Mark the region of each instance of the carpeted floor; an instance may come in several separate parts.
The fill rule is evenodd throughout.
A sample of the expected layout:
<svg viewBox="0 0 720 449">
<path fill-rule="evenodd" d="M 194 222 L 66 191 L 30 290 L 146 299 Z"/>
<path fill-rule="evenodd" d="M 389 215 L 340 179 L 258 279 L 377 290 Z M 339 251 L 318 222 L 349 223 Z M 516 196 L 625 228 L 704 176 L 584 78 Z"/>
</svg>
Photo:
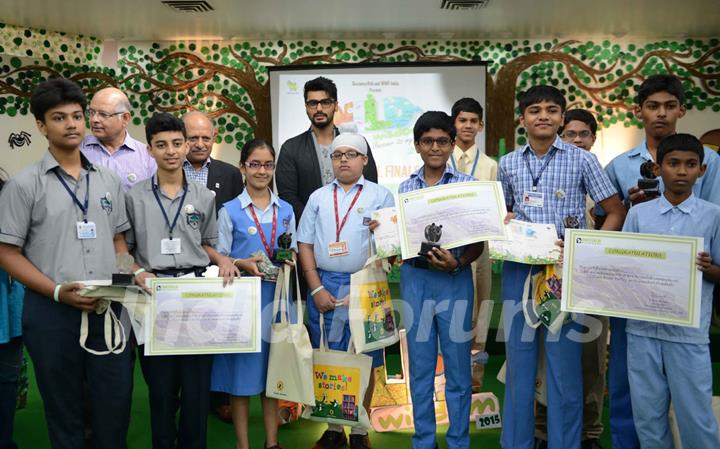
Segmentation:
<svg viewBox="0 0 720 449">
<path fill-rule="evenodd" d="M 27 408 L 18 412 L 16 418 L 14 435 L 20 449 L 50 449 L 41 401 L 39 396 L 30 363 L 29 368 L 30 385 Z M 147 389 L 137 363 L 135 374 L 131 422 L 128 438 L 128 449 L 151 449 Z M 504 393 L 504 386 L 496 380 L 497 373 L 504 361 L 504 345 L 496 337 L 501 307 L 495 307 L 492 316 L 487 350 L 491 354 L 485 377 L 485 390 L 494 392 L 502 404 Z M 324 431 L 325 425 L 303 419 L 283 426 L 280 430 L 280 441 L 285 449 L 309 449 Z M 208 422 L 208 449 L 234 449 L 235 439 L 232 426 L 222 422 L 212 414 Z M 403 449 L 411 447 L 411 430 L 401 432 L 375 433 L 370 434 L 374 449 Z M 478 430 L 471 423 L 471 447 L 487 449 L 499 448 L 500 429 Z M 263 448 L 264 434 L 259 400 L 255 398 L 251 404 L 250 438 L 254 448 Z M 714 327 L 711 332 L 711 345 L 713 362 L 720 362 L 720 329 Z M 606 406 L 604 417 L 605 431 L 601 440 L 603 447 L 607 449 L 611 448 Z M 720 394 L 720 363 L 713 363 L 715 395 Z M 394 372 L 391 365 L 399 365 L 399 355 L 391 349 L 387 352 L 389 371 Z M 445 448 L 444 433 L 448 426 L 439 426 L 438 431 L 439 448 Z M 499 276 L 494 276 L 492 298 L 499 298 Z"/>
</svg>

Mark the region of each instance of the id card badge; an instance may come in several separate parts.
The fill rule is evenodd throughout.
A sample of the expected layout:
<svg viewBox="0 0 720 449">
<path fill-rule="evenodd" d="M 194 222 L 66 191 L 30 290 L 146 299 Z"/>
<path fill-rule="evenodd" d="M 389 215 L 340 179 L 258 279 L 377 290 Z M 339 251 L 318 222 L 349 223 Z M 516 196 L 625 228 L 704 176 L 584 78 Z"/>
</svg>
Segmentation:
<svg viewBox="0 0 720 449">
<path fill-rule="evenodd" d="M 338 257 L 347 255 L 349 253 L 347 241 L 339 241 L 337 242 L 332 242 L 328 244 L 328 253 L 329 257 Z"/>
<path fill-rule="evenodd" d="M 524 206 L 540 208 L 544 207 L 544 195 L 542 192 L 530 191 L 525 191 L 523 195 L 523 204 Z"/>
<path fill-rule="evenodd" d="M 181 238 L 168 239 L 170 238 L 166 238 L 161 240 L 161 254 L 165 255 L 174 254 L 181 254 Z"/>
<path fill-rule="evenodd" d="M 94 222 L 86 222 L 82 221 L 76 223 L 77 234 L 77 238 L 82 240 L 85 239 L 94 239 L 97 237 L 96 232 L 96 226 Z"/>
</svg>

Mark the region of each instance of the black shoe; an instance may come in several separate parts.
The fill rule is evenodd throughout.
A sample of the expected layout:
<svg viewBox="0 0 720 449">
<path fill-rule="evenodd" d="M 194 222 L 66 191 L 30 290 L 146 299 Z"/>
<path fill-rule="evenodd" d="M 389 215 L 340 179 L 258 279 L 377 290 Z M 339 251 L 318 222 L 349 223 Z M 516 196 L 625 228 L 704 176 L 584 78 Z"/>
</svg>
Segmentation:
<svg viewBox="0 0 720 449">
<path fill-rule="evenodd" d="M 349 438 L 349 449 L 371 449 L 372 447 L 368 436 L 366 433 L 365 435 L 351 434 Z"/>
<path fill-rule="evenodd" d="M 546 440 L 538 439 L 540 438 L 535 438 L 534 443 L 535 441 L 534 448 L 535 449 L 548 449 L 548 443 Z"/>
<path fill-rule="evenodd" d="M 601 445 L 600 444 L 598 439 L 586 439 L 588 440 L 583 440 L 581 443 L 581 448 L 584 449 L 603 449 Z"/>
<path fill-rule="evenodd" d="M 347 446 L 347 438 L 344 432 L 338 432 L 334 431 L 326 430 L 321 437 L 315 444 L 312 449 L 338 449 Z"/>
</svg>

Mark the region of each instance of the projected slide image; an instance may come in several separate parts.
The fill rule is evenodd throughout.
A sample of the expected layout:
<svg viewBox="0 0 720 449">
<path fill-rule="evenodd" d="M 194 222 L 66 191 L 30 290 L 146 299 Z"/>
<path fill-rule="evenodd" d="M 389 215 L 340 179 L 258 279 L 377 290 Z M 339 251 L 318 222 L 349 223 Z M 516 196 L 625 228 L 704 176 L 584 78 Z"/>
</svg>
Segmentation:
<svg viewBox="0 0 720 449">
<path fill-rule="evenodd" d="M 334 118 L 335 126 L 350 121 L 357 123 L 360 132 L 369 142 L 376 162 L 380 183 L 396 193 L 398 184 L 423 164 L 415 150 L 413 139 L 413 127 L 418 117 L 424 112 L 430 110 L 440 110 L 449 113 L 452 105 L 457 99 L 468 96 L 478 99 L 481 103 L 485 104 L 485 67 L 476 65 L 462 66 L 429 66 L 347 68 L 324 71 L 320 67 L 295 71 L 291 70 L 271 72 L 271 87 L 274 142 L 278 147 L 286 140 L 308 129 L 309 122 L 305 114 L 303 87 L 305 82 L 318 76 L 324 76 L 333 80 L 337 86 L 339 98 Z M 484 134 L 478 140 L 479 149 L 484 150 Z"/>
</svg>

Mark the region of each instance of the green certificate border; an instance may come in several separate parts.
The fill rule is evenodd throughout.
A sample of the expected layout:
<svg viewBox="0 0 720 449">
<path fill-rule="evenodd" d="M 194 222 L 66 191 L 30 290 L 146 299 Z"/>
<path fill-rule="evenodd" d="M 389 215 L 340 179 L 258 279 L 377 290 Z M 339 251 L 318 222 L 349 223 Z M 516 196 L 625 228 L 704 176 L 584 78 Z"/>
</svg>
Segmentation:
<svg viewBox="0 0 720 449">
<path fill-rule="evenodd" d="M 399 218 L 401 234 L 401 252 L 403 259 L 415 258 L 417 254 L 411 254 L 410 249 L 410 243 L 406 226 L 405 199 L 414 200 L 423 198 L 429 193 L 448 190 L 463 189 L 474 186 L 490 186 L 492 187 L 498 209 L 498 215 L 503 219 L 507 213 L 505 206 L 504 196 L 499 181 L 472 181 L 466 182 L 447 184 L 426 188 L 398 194 L 398 201 L 397 210 Z M 478 242 L 489 240 L 507 240 L 507 231 L 503 225 L 501 234 L 492 234 L 484 235 L 473 238 L 465 238 L 444 243 L 440 246 L 445 249 L 450 249 Z M 409 257 L 404 257 L 406 253 Z"/>
<path fill-rule="evenodd" d="M 566 311 L 602 315 L 690 327 L 694 327 L 694 319 L 696 308 L 700 307 L 701 296 L 697 286 L 702 287 L 698 277 L 701 273 L 696 268 L 696 257 L 702 245 L 702 238 L 696 237 L 677 236 L 607 231 L 568 229 L 565 239 L 565 265 L 563 275 L 563 300 L 567 293 L 567 299 L 562 302 L 564 306 L 561 310 Z M 686 319 L 677 319 L 639 312 L 606 309 L 573 305 L 573 286 L 572 277 L 567 274 L 574 272 L 574 261 L 576 241 L 577 237 L 586 238 L 600 238 L 609 237 L 622 240 L 639 240 L 660 243 L 685 244 L 689 245 L 689 255 L 688 266 L 690 266 L 689 280 L 688 301 L 687 305 L 688 315 Z"/>
<path fill-rule="evenodd" d="M 156 308 L 155 293 L 157 285 L 200 284 L 211 284 L 215 285 L 222 282 L 222 278 L 152 278 L 151 281 L 152 296 L 149 302 L 148 315 L 146 322 L 146 355 L 185 355 L 208 354 L 237 353 L 251 353 L 258 352 L 259 346 L 256 336 L 258 323 L 256 318 L 252 320 L 252 349 L 245 349 L 239 350 L 228 345 L 220 345 L 202 348 L 186 349 L 179 348 L 173 349 L 158 349 L 154 348 L 154 320 Z M 252 302 L 252 315 L 256 317 L 260 301 L 261 289 L 261 280 L 257 277 L 244 277 L 234 279 L 234 283 L 243 283 L 250 284 L 251 290 L 255 292 L 254 298 L 249 298 Z"/>
</svg>

